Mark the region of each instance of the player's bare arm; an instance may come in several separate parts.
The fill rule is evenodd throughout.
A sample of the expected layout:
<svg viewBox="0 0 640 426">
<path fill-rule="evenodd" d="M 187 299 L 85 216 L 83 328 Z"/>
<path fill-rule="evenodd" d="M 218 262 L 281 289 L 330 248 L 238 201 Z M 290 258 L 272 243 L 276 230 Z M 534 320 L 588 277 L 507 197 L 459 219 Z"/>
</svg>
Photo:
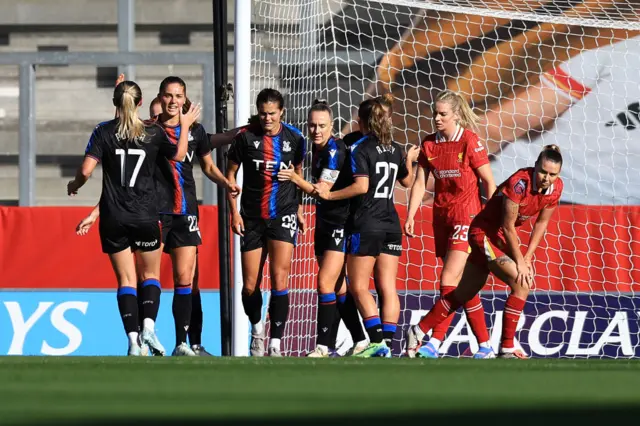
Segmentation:
<svg viewBox="0 0 640 426">
<path fill-rule="evenodd" d="M 408 173 L 404 178 L 399 180 L 399 181 L 403 187 L 408 188 L 412 186 L 414 178 L 413 168 L 413 164 L 417 161 L 420 151 L 418 147 L 412 144 L 408 151 L 407 155 L 405 159 L 405 163 Z"/>
<path fill-rule="evenodd" d="M 528 267 L 520 250 L 520 244 L 515 224 L 519 213 L 519 205 L 504 195 L 503 200 L 503 220 L 501 225 L 510 254 L 516 264 L 517 274 L 516 283 L 522 286 L 529 286 L 532 282 L 532 278 Z"/>
<path fill-rule="evenodd" d="M 83 161 L 82 165 L 78 169 L 75 176 L 74 180 L 69 181 L 67 188 L 69 196 L 73 196 L 77 195 L 78 190 L 87 182 L 98 163 L 96 159 L 92 157 L 86 156 Z"/>
<path fill-rule="evenodd" d="M 306 231 L 306 221 L 304 218 L 304 209 L 302 203 L 298 207 L 297 217 L 298 223 L 298 231 L 303 235 Z M 299 179 L 304 180 L 303 173 L 302 164 L 298 164 L 300 165 L 295 166 L 295 174 Z"/>
<path fill-rule="evenodd" d="M 280 170 L 278 174 L 278 181 L 290 181 L 300 188 L 303 192 L 309 195 L 313 195 L 315 191 L 314 185 L 307 181 L 300 175 L 296 171 L 295 167 L 292 164 L 289 168 Z"/>
<path fill-rule="evenodd" d="M 528 247 L 524 257 L 525 262 L 531 267 L 531 262 L 535 251 L 546 232 L 550 219 L 555 211 L 555 207 L 542 209 L 537 218 L 530 235 L 530 239 Z"/>
<path fill-rule="evenodd" d="M 227 200 L 230 212 L 232 219 L 231 227 L 233 232 L 239 235 L 243 236 L 244 230 L 244 223 L 242 218 L 238 210 L 236 201 L 229 191 L 227 193 Z M 237 186 L 236 177 L 238 171 L 240 166 L 234 162 L 228 159 L 227 166 L 226 179 L 229 181 L 230 185 L 234 185 Z"/>
<path fill-rule="evenodd" d="M 314 185 L 319 197 L 325 200 L 331 201 L 332 200 L 341 200 L 355 197 L 367 193 L 369 186 L 369 177 L 363 176 L 359 176 L 354 179 L 354 183 L 349 186 L 338 191 L 329 192 L 324 185 Z"/>
<path fill-rule="evenodd" d="M 82 236 L 87 234 L 90 229 L 95 223 L 100 214 L 99 205 L 98 203 L 92 210 L 89 215 L 82 219 L 76 228 L 76 234 Z"/>
<path fill-rule="evenodd" d="M 221 147 L 232 143 L 233 139 L 241 129 L 246 126 L 242 126 L 220 133 L 215 133 L 210 135 L 210 144 L 212 149 L 216 149 Z"/>
<path fill-rule="evenodd" d="M 481 179 L 484 191 L 487 201 L 492 197 L 496 189 L 496 186 L 491 167 L 488 163 L 479 167 L 475 171 L 477 176 Z"/>
<path fill-rule="evenodd" d="M 410 237 L 415 237 L 414 226 L 415 225 L 414 218 L 422 202 L 426 186 L 427 179 L 430 173 L 428 170 L 422 167 L 418 167 L 415 179 L 411 188 L 406 222 L 405 223 L 405 234 Z"/>
<path fill-rule="evenodd" d="M 212 159 L 211 153 L 199 158 L 199 162 L 202 170 L 205 175 L 213 182 L 225 188 L 229 193 L 232 198 L 236 198 L 241 192 L 241 188 L 235 183 L 232 184 L 223 174 L 215 164 Z"/>
</svg>

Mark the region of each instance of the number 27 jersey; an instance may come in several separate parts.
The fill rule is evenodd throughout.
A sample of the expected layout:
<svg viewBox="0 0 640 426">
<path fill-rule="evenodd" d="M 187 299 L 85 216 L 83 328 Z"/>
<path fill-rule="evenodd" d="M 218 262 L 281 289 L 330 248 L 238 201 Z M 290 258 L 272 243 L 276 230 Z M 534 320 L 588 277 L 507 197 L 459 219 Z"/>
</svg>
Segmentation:
<svg viewBox="0 0 640 426">
<path fill-rule="evenodd" d="M 369 187 L 367 193 L 354 198 L 351 203 L 351 213 L 348 225 L 350 232 L 381 231 L 401 233 L 400 221 L 394 203 L 393 195 L 396 181 L 403 179 L 408 175 L 402 148 L 396 143 L 386 146 L 379 144 L 377 138 L 370 136 L 365 136 L 352 145 L 350 159 L 353 178 L 364 177 L 369 177 Z"/>
</svg>

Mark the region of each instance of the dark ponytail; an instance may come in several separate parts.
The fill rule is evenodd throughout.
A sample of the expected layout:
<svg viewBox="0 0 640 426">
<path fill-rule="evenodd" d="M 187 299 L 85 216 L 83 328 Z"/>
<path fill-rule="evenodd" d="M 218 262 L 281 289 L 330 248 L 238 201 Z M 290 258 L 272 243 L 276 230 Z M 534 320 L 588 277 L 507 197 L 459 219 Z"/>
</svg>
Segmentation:
<svg viewBox="0 0 640 426">
<path fill-rule="evenodd" d="M 554 144 L 550 144 L 543 147 L 542 151 L 540 153 L 536 162 L 539 165 L 543 160 L 547 160 L 558 164 L 562 167 L 563 161 L 562 155 L 559 146 Z"/>
</svg>

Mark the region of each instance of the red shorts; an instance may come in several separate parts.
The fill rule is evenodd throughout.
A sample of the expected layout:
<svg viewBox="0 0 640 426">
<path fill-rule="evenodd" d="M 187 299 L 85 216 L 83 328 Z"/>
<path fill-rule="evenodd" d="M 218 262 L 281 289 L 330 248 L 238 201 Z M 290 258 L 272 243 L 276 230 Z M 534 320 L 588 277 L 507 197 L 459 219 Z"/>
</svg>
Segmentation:
<svg viewBox="0 0 640 426">
<path fill-rule="evenodd" d="M 434 223 L 433 227 L 435 244 L 436 257 L 444 259 L 447 253 L 452 250 L 470 253 L 469 241 L 468 240 L 469 223 L 448 224 L 444 223 Z"/>
<path fill-rule="evenodd" d="M 506 256 L 503 250 L 505 248 L 503 242 L 495 236 L 488 236 L 482 229 L 474 227 L 469 232 L 469 244 L 471 249 L 471 253 L 468 260 L 475 265 L 487 270 L 488 272 L 488 264 L 493 261 L 502 256 Z"/>
</svg>

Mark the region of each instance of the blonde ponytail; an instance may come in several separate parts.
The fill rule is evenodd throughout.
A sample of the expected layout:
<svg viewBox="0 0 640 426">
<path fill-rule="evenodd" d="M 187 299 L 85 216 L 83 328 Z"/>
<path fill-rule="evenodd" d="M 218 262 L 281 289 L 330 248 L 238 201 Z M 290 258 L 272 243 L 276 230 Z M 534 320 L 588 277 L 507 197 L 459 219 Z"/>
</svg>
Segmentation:
<svg viewBox="0 0 640 426">
<path fill-rule="evenodd" d="M 434 100 L 434 104 L 438 102 L 445 102 L 449 104 L 453 112 L 459 116 L 459 123 L 462 127 L 473 130 L 476 130 L 479 122 L 479 118 L 473 111 L 464 97 L 463 98 L 460 94 L 450 90 L 444 90 L 439 93 Z"/>
<path fill-rule="evenodd" d="M 131 81 L 124 81 L 117 86 L 114 92 L 113 102 L 118 111 L 118 121 L 116 133 L 117 138 L 121 140 L 129 140 L 138 142 L 144 140 L 145 132 L 144 124 L 138 116 L 138 106 L 142 98 L 142 94 L 138 85 Z"/>
</svg>

